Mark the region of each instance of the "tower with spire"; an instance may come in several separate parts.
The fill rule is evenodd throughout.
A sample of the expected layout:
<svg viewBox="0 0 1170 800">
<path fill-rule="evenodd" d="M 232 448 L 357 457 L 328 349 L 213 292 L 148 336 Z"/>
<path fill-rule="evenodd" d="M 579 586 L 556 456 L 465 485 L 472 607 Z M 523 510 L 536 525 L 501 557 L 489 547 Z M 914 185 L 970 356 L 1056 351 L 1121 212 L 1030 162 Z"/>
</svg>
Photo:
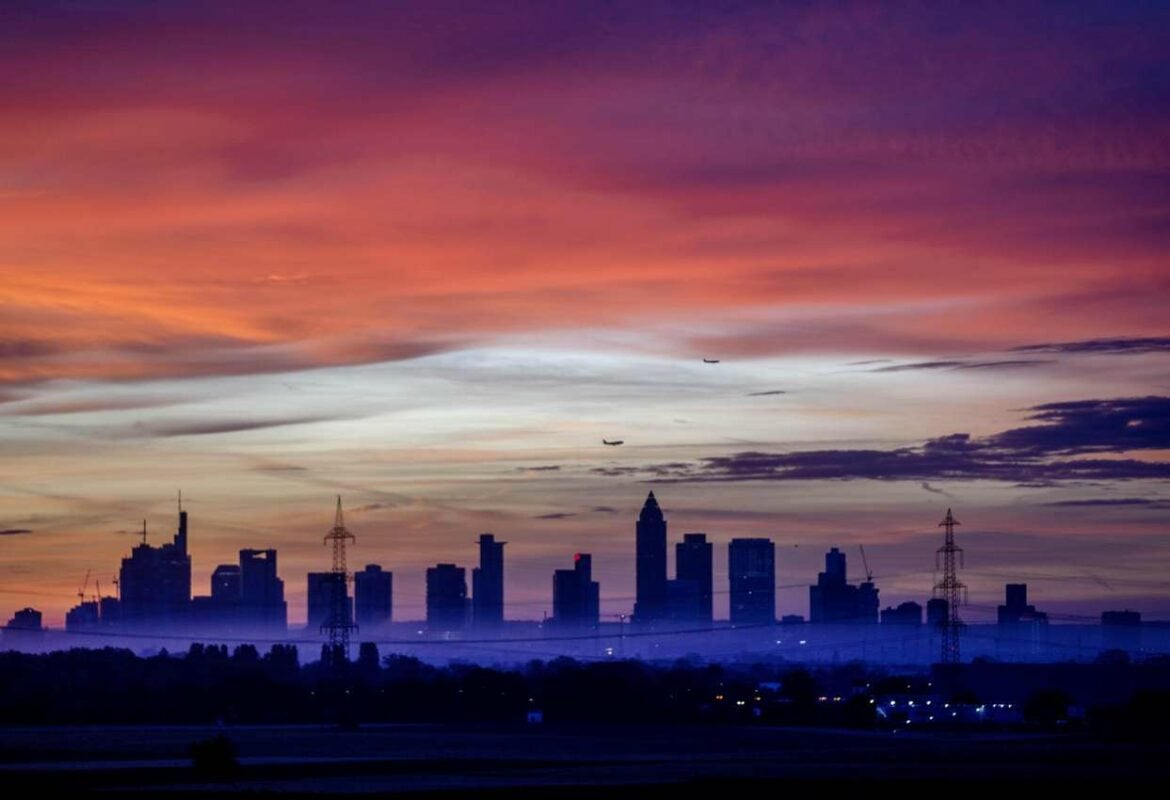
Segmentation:
<svg viewBox="0 0 1170 800">
<path fill-rule="evenodd" d="M 636 598 L 633 615 L 635 623 L 650 624 L 664 620 L 667 614 L 667 523 L 652 490 L 645 501 L 636 524 Z"/>
</svg>

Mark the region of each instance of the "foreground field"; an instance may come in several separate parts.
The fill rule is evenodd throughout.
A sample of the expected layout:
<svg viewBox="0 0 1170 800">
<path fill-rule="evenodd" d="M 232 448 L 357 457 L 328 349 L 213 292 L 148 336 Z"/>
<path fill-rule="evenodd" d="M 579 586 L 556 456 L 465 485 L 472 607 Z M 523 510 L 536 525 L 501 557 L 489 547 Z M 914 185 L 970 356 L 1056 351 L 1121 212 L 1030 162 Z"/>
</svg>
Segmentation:
<svg viewBox="0 0 1170 800">
<path fill-rule="evenodd" d="M 1067 737 L 905 734 L 743 727 L 609 726 L 458 726 L 398 725 L 342 730 L 313 726 L 178 727 L 91 727 L 11 728 L 0 730 L 0 783 L 52 790 L 248 793 L 338 794 L 343 793 L 458 795 L 463 793 L 579 797 L 646 796 L 647 791 L 675 790 L 686 784 L 748 787 L 825 781 L 911 783 L 943 779 L 966 782 L 1041 782 L 1073 785 L 1160 782 L 1169 777 L 1166 746 L 1103 743 Z M 192 768 L 191 744 L 225 734 L 234 746 L 240 766 L 227 775 L 210 775 Z"/>
</svg>

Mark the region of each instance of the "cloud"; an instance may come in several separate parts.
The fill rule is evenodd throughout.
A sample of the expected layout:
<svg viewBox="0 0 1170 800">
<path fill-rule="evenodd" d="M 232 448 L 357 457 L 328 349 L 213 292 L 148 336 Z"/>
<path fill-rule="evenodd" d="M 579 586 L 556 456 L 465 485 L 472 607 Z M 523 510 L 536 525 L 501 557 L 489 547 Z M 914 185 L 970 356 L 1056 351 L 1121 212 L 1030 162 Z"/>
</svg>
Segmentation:
<svg viewBox="0 0 1170 800">
<path fill-rule="evenodd" d="M 534 519 L 551 520 L 557 520 L 577 516 L 573 513 L 558 512 L 556 513 L 551 513 L 535 516 Z"/>
<path fill-rule="evenodd" d="M 308 468 L 303 466 L 289 463 L 265 463 L 252 466 L 251 469 L 258 472 L 271 472 L 275 473 L 294 472 L 303 472 L 308 471 Z"/>
<path fill-rule="evenodd" d="M 538 472 L 557 471 L 561 470 L 561 465 L 540 465 L 542 466 L 522 467 L 518 467 L 518 471 L 533 472 Z"/>
<path fill-rule="evenodd" d="M 1165 508 L 1170 507 L 1170 502 L 1145 498 L 1093 498 L 1089 499 L 1048 502 L 1043 505 L 1054 507 L 1128 507 Z"/>
<path fill-rule="evenodd" d="M 1121 355 L 1170 352 L 1170 337 L 1120 337 L 1116 338 L 1103 338 L 1078 341 L 1026 345 L 1012 348 L 1012 352 L 1031 353 L 1088 354 L 1116 354 Z"/>
<path fill-rule="evenodd" d="M 784 480 L 916 480 L 924 486 L 931 480 L 991 480 L 1041 486 L 1052 482 L 1170 478 L 1170 463 L 1115 457 L 1131 451 L 1170 449 L 1170 397 L 1144 397 L 1050 403 L 1032 407 L 1030 417 L 1044 424 L 1012 429 L 980 439 L 961 432 L 928 440 L 919 446 L 887 450 L 839 449 L 776 453 L 748 451 L 686 463 L 675 462 L 638 467 L 595 467 L 594 473 L 610 476 L 640 475 L 658 482 Z M 1083 458 L 1086 454 L 1110 455 L 1106 458 Z"/>
<path fill-rule="evenodd" d="M 1003 369 L 1033 367 L 1053 363 L 1051 360 L 1026 359 L 1012 359 L 1006 360 L 971 361 L 953 360 L 947 360 L 920 362 L 876 368 L 870 371 L 882 373 L 923 370 L 934 370 L 955 369 L 959 370 L 982 369 Z"/>
<path fill-rule="evenodd" d="M 613 507 L 609 506 L 595 506 L 590 509 L 590 513 L 617 513 L 617 509 Z"/>
<path fill-rule="evenodd" d="M 768 390 L 766 391 L 762 391 L 749 393 L 745 396 L 752 397 L 770 396 L 787 394 L 787 391 L 783 390 Z"/>
<path fill-rule="evenodd" d="M 31 534 L 33 530 L 21 528 L 13 528 L 9 529 L 0 530 L 0 536 L 10 536 Z"/>
<path fill-rule="evenodd" d="M 184 401 L 178 399 L 155 397 L 115 397 L 107 398 L 31 401 L 8 404 L 0 409 L 0 414 L 12 416 L 44 416 L 156 408 L 180 404 Z"/>
<path fill-rule="evenodd" d="M 385 509 L 396 508 L 395 504 L 389 503 L 370 503 L 346 510 L 355 513 L 361 513 Z"/>
<path fill-rule="evenodd" d="M 925 491 L 950 498 L 954 498 L 951 494 L 945 491 L 932 486 L 927 481 L 922 481 L 920 484 L 921 488 Z"/>
<path fill-rule="evenodd" d="M 133 435 L 139 436 L 169 438 L 173 437 L 211 435 L 244 432 L 279 427 L 335 421 L 338 417 L 322 415 L 318 416 L 304 416 L 281 418 L 202 421 L 138 424 L 132 426 Z M 276 471 L 287 471 L 280 469 Z"/>
</svg>

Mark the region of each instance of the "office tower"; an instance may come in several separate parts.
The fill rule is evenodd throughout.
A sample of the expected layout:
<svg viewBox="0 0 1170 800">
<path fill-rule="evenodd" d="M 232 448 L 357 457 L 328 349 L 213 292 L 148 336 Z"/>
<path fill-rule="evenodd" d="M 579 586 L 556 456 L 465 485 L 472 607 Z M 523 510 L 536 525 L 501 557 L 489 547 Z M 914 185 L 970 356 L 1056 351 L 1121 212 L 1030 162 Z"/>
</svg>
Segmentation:
<svg viewBox="0 0 1170 800">
<path fill-rule="evenodd" d="M 638 623 L 651 623 L 664 619 L 667 611 L 667 524 L 652 490 L 647 497 L 636 524 L 636 598 L 634 610 L 634 621 Z"/>
<path fill-rule="evenodd" d="M 730 620 L 734 624 L 770 623 L 775 622 L 775 577 L 774 546 L 771 540 L 760 538 L 732 539 L 729 547 Z"/>
<path fill-rule="evenodd" d="M 241 569 L 239 565 L 223 564 L 216 567 L 212 574 L 211 581 L 211 599 L 218 604 L 230 604 L 235 605 L 239 603 L 242 594 L 241 583 Z"/>
<path fill-rule="evenodd" d="M 1005 604 L 997 606 L 997 621 L 1000 626 L 1043 624 L 1047 623 L 1047 614 L 1036 610 L 1034 606 L 1027 604 L 1027 584 L 1005 584 Z"/>
<path fill-rule="evenodd" d="M 333 616 L 335 592 L 341 592 L 344 599 L 342 604 L 346 611 L 347 616 L 346 623 L 353 622 L 353 604 L 348 592 L 348 586 L 343 574 L 331 572 L 312 572 L 307 574 L 307 587 L 308 591 L 307 602 L 308 611 L 307 618 L 307 627 L 310 632 L 317 632 L 328 625 Z"/>
<path fill-rule="evenodd" d="M 361 629 L 368 631 L 391 622 L 392 615 L 393 573 L 382 569 L 378 564 L 368 564 L 365 569 L 354 574 L 354 585 L 356 620 Z"/>
<path fill-rule="evenodd" d="M 923 609 L 921 604 L 911 601 L 901 603 L 898 607 L 888 607 L 880 612 L 880 623 L 884 625 L 890 624 L 897 625 L 922 626 L 923 621 L 922 615 Z"/>
<path fill-rule="evenodd" d="M 467 588 L 464 569 L 453 564 L 439 564 L 428 569 L 426 573 L 426 618 L 428 627 L 433 630 L 460 630 L 465 627 L 468 609 L 467 598 Z"/>
<path fill-rule="evenodd" d="M 276 631 L 287 630 L 287 605 L 284 598 L 284 584 L 277 574 L 277 553 L 275 549 L 244 549 L 239 552 L 240 566 L 240 622 L 247 626 L 256 626 Z"/>
<path fill-rule="evenodd" d="M 701 622 L 710 622 L 713 618 L 713 545 L 707 541 L 704 533 L 686 533 L 681 543 L 676 544 L 676 576 L 681 588 L 688 587 L 695 595 L 693 603 L 695 610 L 694 620 Z"/>
<path fill-rule="evenodd" d="M 833 546 L 825 557 L 825 571 L 818 574 L 817 584 L 809 587 L 810 623 L 877 623 L 879 608 L 878 590 L 871 580 L 856 586 L 847 583 L 846 555 Z"/>
<path fill-rule="evenodd" d="M 578 553 L 574 555 L 574 567 L 570 570 L 555 570 L 553 578 L 553 616 L 549 623 L 554 627 L 595 629 L 599 624 L 599 583 L 591 579 L 591 554 Z"/>
<path fill-rule="evenodd" d="M 1142 637 L 1142 621 L 1140 612 L 1129 610 L 1106 611 L 1101 614 L 1101 623 L 1102 645 L 1103 649 L 1134 651 L 1140 650 Z"/>
<path fill-rule="evenodd" d="M 187 550 L 187 512 L 180 510 L 178 531 L 171 542 L 155 548 L 145 542 L 145 528 L 143 534 L 143 542 L 132 549 L 131 556 L 122 560 L 120 572 L 121 615 L 127 625 L 157 628 L 183 621 L 191 601 L 191 560 Z"/>
<path fill-rule="evenodd" d="M 933 598 L 927 601 L 926 608 L 926 622 L 929 627 L 933 628 L 937 628 L 946 623 L 949 617 L 949 608 L 947 600 L 943 598 Z"/>
<path fill-rule="evenodd" d="M 480 565 L 472 571 L 473 594 L 472 601 L 472 614 L 474 624 L 479 627 L 488 627 L 499 626 L 503 621 L 504 599 L 504 568 L 503 549 L 506 542 L 497 542 L 493 534 L 483 533 L 479 538 Z"/>
</svg>

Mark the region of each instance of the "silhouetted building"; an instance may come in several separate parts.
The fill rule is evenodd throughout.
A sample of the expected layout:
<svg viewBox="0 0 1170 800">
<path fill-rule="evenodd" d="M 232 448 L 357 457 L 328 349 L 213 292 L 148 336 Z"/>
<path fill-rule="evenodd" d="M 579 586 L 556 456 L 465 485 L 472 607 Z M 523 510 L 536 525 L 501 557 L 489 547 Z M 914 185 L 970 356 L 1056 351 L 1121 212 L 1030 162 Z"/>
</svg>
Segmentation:
<svg viewBox="0 0 1170 800">
<path fill-rule="evenodd" d="M 95 600 L 83 601 L 66 611 L 65 624 L 67 632 L 78 632 L 91 631 L 100 627 L 100 604 Z"/>
<path fill-rule="evenodd" d="M 888 607 L 881 611 L 880 618 L 881 624 L 920 626 L 923 624 L 923 607 L 918 603 L 911 601 L 906 601 L 895 607 Z"/>
<path fill-rule="evenodd" d="M 460 630 L 465 627 L 468 613 L 467 588 L 464 569 L 453 564 L 439 564 L 428 569 L 426 573 L 426 618 L 428 627 L 434 630 Z"/>
<path fill-rule="evenodd" d="M 43 631 L 42 613 L 40 611 L 30 607 L 16 611 L 13 616 L 6 625 L 6 629 L 10 630 L 31 631 Z"/>
<path fill-rule="evenodd" d="M 211 593 L 210 598 L 218 604 L 231 605 L 238 605 L 242 594 L 241 581 L 241 569 L 240 565 L 223 564 L 217 566 L 211 575 Z"/>
<path fill-rule="evenodd" d="M 729 551 L 730 621 L 734 624 L 770 623 L 775 622 L 775 574 L 774 545 L 772 541 L 764 538 L 743 538 L 730 540 Z"/>
<path fill-rule="evenodd" d="M 947 623 L 949 616 L 949 605 L 946 599 L 942 598 L 932 598 L 927 601 L 926 608 L 926 624 L 932 628 L 937 628 Z"/>
<path fill-rule="evenodd" d="M 38 649 L 43 645 L 44 631 L 41 612 L 31 607 L 27 607 L 15 612 L 3 629 L 3 641 L 5 646 L 19 649 L 23 648 Z"/>
<path fill-rule="evenodd" d="M 847 583 L 846 555 L 834 547 L 825 556 L 825 571 L 818 574 L 817 585 L 809 586 L 810 623 L 877 623 L 879 609 L 878 590 L 871 580 L 856 586 Z"/>
<path fill-rule="evenodd" d="M 307 576 L 307 628 L 311 631 L 319 631 L 331 621 L 334 613 L 336 593 L 340 592 L 344 598 L 342 604 L 347 617 L 345 623 L 353 623 L 353 604 L 348 592 L 348 586 L 344 574 L 331 572 L 309 572 Z"/>
<path fill-rule="evenodd" d="M 355 611 L 359 627 L 367 631 L 389 623 L 392 618 L 393 572 L 385 571 L 378 564 L 368 564 L 365 569 L 354 574 Z"/>
<path fill-rule="evenodd" d="M 591 554 L 576 553 L 574 557 L 574 568 L 570 570 L 555 570 L 553 578 L 553 615 L 549 623 L 555 627 L 570 627 L 594 629 L 599 625 L 599 602 L 600 596 L 599 583 L 591 579 Z"/>
<path fill-rule="evenodd" d="M 472 570 L 472 614 L 474 625 L 481 627 L 492 627 L 502 625 L 504 606 L 504 542 L 497 542 L 493 534 L 485 533 L 479 536 L 480 566 Z"/>
<path fill-rule="evenodd" d="M 642 508 L 636 524 L 636 598 L 633 616 L 636 623 L 651 623 L 662 620 L 667 616 L 667 523 L 652 490 Z"/>
<path fill-rule="evenodd" d="M 1005 604 L 997 606 L 997 621 L 1000 626 L 1009 626 L 1047 624 L 1047 613 L 1036 611 L 1035 607 L 1027 603 L 1027 584 L 1005 584 Z"/>
<path fill-rule="evenodd" d="M 1140 650 L 1141 644 L 1142 621 L 1140 612 L 1129 610 L 1120 611 L 1106 611 L 1101 614 L 1102 637 L 1102 646 L 1106 649 L 1116 649 L 1130 651 Z"/>
<path fill-rule="evenodd" d="M 243 549 L 239 551 L 240 566 L 240 621 L 246 626 L 282 631 L 287 630 L 287 605 L 284 598 L 284 584 L 277 574 L 277 551 L 273 549 L 260 550 Z"/>
<path fill-rule="evenodd" d="M 684 605 L 689 608 L 693 607 L 693 615 L 684 616 L 700 622 L 710 622 L 713 618 L 713 545 L 707 541 L 705 533 L 686 533 L 681 543 L 676 544 L 676 583 L 681 585 L 684 592 L 688 591 L 694 594 L 693 600 L 688 600 Z"/>
<path fill-rule="evenodd" d="M 132 549 L 131 556 L 122 560 L 120 575 L 121 615 L 124 623 L 131 626 L 161 627 L 183 621 L 189 608 L 191 597 L 191 561 L 187 548 L 187 512 L 180 511 L 178 529 L 172 542 L 155 548 L 143 542 Z"/>
</svg>

